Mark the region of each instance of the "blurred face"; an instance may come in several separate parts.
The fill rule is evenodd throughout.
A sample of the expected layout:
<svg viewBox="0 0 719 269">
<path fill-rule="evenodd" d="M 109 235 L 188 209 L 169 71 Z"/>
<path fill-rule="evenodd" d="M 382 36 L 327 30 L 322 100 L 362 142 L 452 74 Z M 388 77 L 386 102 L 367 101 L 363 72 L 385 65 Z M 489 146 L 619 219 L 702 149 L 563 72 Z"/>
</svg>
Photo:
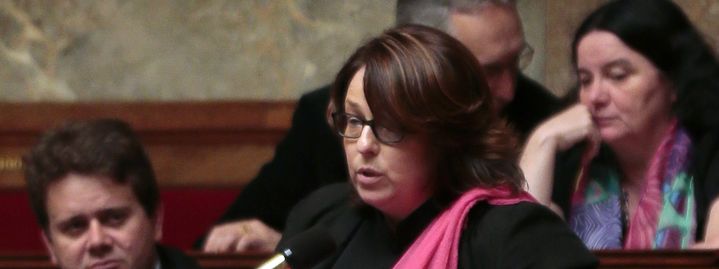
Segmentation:
<svg viewBox="0 0 719 269">
<path fill-rule="evenodd" d="M 488 5 L 472 13 L 464 13 L 454 12 L 450 13 L 449 27 L 452 34 L 472 52 L 482 66 L 485 75 L 496 104 L 496 108 L 501 109 L 514 99 L 516 78 L 518 71 L 519 56 L 524 44 L 524 39 L 520 21 L 516 10 L 510 7 L 497 5 Z"/>
<path fill-rule="evenodd" d="M 577 62 L 578 78 L 580 85 L 580 102 L 589 108 L 594 122 L 599 130 L 603 140 L 610 144 L 627 139 L 631 141 L 641 141 L 650 137 L 671 121 L 671 106 L 675 99 L 673 92 L 670 88 L 668 82 L 651 62 L 640 54 L 632 50 L 613 34 L 605 31 L 593 31 L 582 38 L 577 47 Z"/>
<path fill-rule="evenodd" d="M 344 138 L 343 141 L 346 154 L 351 182 L 362 200 L 366 203 L 382 211 L 390 221 L 400 221 L 408 215 L 428 199 L 432 193 L 432 179 L 434 175 L 433 169 L 436 163 L 428 149 L 426 136 L 416 134 L 405 134 L 400 142 L 393 144 L 383 144 L 374 135 L 370 127 L 365 125 L 359 138 L 354 139 Z M 354 115 L 365 120 L 372 120 L 373 116 L 365 98 L 363 84 L 364 68 L 355 74 L 349 85 L 346 99 L 344 104 L 346 113 Z"/>
<path fill-rule="evenodd" d="M 119 268 L 146 269 L 153 268 L 156 260 L 155 243 L 161 236 L 161 222 L 159 217 L 154 219 L 149 218 L 133 194 L 129 184 L 118 184 L 107 178 L 74 174 L 70 174 L 64 178 L 50 184 L 47 190 L 47 208 L 49 220 L 49 232 L 43 236 L 50 252 L 52 260 L 62 268 Z M 161 212 L 157 212 L 157 216 L 161 216 Z"/>
</svg>

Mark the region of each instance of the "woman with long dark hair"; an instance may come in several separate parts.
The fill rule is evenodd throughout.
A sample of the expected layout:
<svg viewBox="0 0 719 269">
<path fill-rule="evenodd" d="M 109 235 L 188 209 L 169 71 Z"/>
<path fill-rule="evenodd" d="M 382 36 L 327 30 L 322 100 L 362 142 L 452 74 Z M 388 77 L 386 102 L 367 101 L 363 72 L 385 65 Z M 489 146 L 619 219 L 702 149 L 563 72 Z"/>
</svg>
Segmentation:
<svg viewBox="0 0 719 269">
<path fill-rule="evenodd" d="M 528 141 L 521 159 L 521 166 L 527 177 L 528 189 L 539 201 L 565 216 L 571 227 L 590 248 L 669 249 L 696 247 L 719 247 L 719 160 L 719 65 L 709 46 L 677 5 L 667 0 L 619 0 L 609 2 L 592 13 L 579 27 L 572 44 L 572 56 L 578 82 L 579 103 L 537 127 Z"/>
</svg>

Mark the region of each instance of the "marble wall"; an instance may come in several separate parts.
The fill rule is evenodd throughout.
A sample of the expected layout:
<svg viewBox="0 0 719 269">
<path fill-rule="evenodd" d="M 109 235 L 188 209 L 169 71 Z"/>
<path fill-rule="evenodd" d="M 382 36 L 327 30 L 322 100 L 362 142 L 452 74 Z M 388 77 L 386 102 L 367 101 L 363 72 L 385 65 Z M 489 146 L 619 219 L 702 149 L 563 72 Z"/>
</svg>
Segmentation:
<svg viewBox="0 0 719 269">
<path fill-rule="evenodd" d="M 284 100 L 296 98 L 304 92 L 328 83 L 347 56 L 364 40 L 391 26 L 393 22 L 394 1 L 380 0 L 343 1 L 333 0 L 105 0 L 101 1 L 81 0 L 48 1 L 42 0 L 0 0 L 0 101 L 11 102 L 56 101 L 140 101 L 215 100 Z M 534 62 L 524 71 L 560 95 L 573 83 L 568 57 L 569 39 L 579 21 L 604 0 L 518 0 L 528 41 L 535 49 Z M 676 0 L 714 43 L 719 48 L 719 0 Z"/>
<path fill-rule="evenodd" d="M 310 89 L 327 83 L 347 56 L 364 39 L 376 34 L 393 23 L 394 3 L 385 0 L 342 1 L 330 0 L 151 0 L 80 0 L 74 1 L 14 0 L 0 2 L 0 96 L 3 101 L 164 100 L 275 99 L 291 99 Z"/>
</svg>

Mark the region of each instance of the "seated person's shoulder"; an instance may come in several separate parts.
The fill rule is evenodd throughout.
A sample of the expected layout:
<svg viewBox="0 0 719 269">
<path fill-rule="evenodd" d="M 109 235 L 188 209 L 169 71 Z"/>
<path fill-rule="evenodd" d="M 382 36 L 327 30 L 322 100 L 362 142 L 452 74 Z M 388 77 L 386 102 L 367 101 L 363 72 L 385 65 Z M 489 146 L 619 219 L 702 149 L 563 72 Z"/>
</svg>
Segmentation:
<svg viewBox="0 0 719 269">
<path fill-rule="evenodd" d="M 471 227 L 476 232 L 493 236 L 498 238 L 511 236 L 523 227 L 540 225 L 542 227 L 558 225 L 563 229 L 568 227 L 560 217 L 544 206 L 535 203 L 527 202 L 522 202 L 511 205 L 494 206 L 482 201 L 473 207 L 468 216 L 468 227 Z"/>
<path fill-rule="evenodd" d="M 304 94 L 299 98 L 297 106 L 297 110 L 302 111 L 310 110 L 318 112 L 321 114 L 324 114 L 330 99 L 330 84 L 322 87 L 308 92 Z M 323 119 L 324 117 L 318 118 Z"/>
<path fill-rule="evenodd" d="M 349 209 L 353 190 L 350 184 L 345 182 L 329 184 L 313 192 L 298 203 L 291 211 L 287 221 L 286 230 L 283 232 L 283 236 L 304 230 L 317 224 L 325 224 L 330 223 L 339 215 Z"/>
<path fill-rule="evenodd" d="M 351 196 L 352 191 L 352 186 L 346 182 L 340 182 L 327 185 L 316 190 L 301 200 L 293 210 L 294 211 L 300 210 L 321 211 L 325 210 L 346 204 Z"/>
<path fill-rule="evenodd" d="M 462 246 L 472 250 L 464 253 L 473 253 L 476 257 L 464 257 L 465 261 L 471 263 L 480 263 L 491 268 L 524 268 L 528 266 L 532 268 L 596 268 L 597 261 L 561 218 L 549 209 L 539 204 L 528 202 L 522 202 L 512 205 L 493 206 L 485 202 L 478 204 L 469 212 L 466 229 L 462 236 Z"/>
<path fill-rule="evenodd" d="M 331 85 L 326 85 L 321 87 L 314 90 L 308 92 L 302 95 L 302 99 L 316 100 L 323 101 L 329 100 L 330 95 Z"/>
</svg>

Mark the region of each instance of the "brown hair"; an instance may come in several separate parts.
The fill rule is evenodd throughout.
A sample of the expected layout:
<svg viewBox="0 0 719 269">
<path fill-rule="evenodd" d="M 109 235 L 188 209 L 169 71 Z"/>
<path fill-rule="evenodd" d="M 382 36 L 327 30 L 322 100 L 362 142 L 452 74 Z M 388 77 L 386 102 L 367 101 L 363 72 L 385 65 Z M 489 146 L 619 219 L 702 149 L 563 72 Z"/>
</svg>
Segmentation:
<svg viewBox="0 0 719 269">
<path fill-rule="evenodd" d="M 23 159 L 24 171 L 31 204 L 39 223 L 41 227 L 47 231 L 48 227 L 47 198 L 47 188 L 50 183 L 60 180 L 71 173 L 106 176 L 118 183 L 129 184 L 135 196 L 149 217 L 154 217 L 159 201 L 159 192 L 154 173 L 149 160 L 140 142 L 128 124 L 122 121 L 113 119 L 101 119 L 97 120 L 69 122 L 44 134 L 39 141 Z"/>
<path fill-rule="evenodd" d="M 517 191 L 525 181 L 517 164 L 516 138 L 503 121 L 499 119 L 493 107 L 490 93 L 479 64 L 471 52 L 458 41 L 445 33 L 428 27 L 416 25 L 406 25 L 388 30 L 359 48 L 348 60 L 337 75 L 333 87 L 329 112 L 344 112 L 344 102 L 350 81 L 357 71 L 365 67 L 363 82 L 366 99 L 376 121 L 385 126 L 408 133 L 426 133 L 430 139 L 431 146 L 439 155 L 436 197 L 445 202 L 452 201 L 471 187 L 509 184 Z"/>
</svg>

